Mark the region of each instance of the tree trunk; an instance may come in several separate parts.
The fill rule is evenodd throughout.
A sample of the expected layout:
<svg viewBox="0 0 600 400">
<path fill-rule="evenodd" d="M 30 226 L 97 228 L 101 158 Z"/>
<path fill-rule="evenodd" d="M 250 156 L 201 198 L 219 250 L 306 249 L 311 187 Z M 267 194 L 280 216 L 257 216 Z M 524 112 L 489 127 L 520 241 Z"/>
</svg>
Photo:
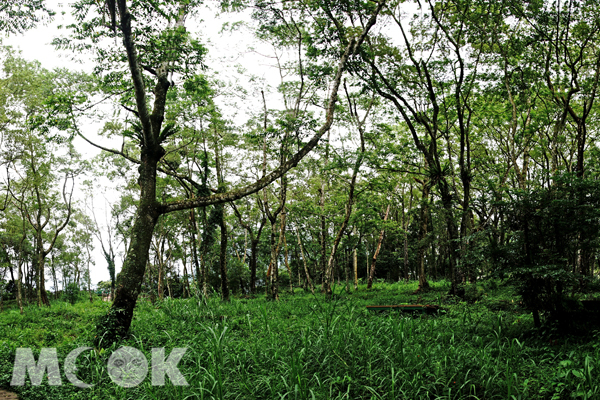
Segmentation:
<svg viewBox="0 0 600 400">
<path fill-rule="evenodd" d="M 286 227 L 285 221 L 286 215 L 285 210 L 282 214 L 282 224 L 281 235 L 283 239 L 284 251 L 284 260 L 289 277 L 290 283 L 289 281 L 291 295 L 294 295 L 293 281 L 293 277 L 288 258 L 288 250 L 285 233 Z"/>
<path fill-rule="evenodd" d="M 90 303 L 93 303 L 93 298 L 91 288 L 91 278 L 89 264 L 90 266 L 90 256 L 89 247 L 86 247 L 87 253 L 88 253 L 87 266 L 88 286 L 88 291 Z"/>
<path fill-rule="evenodd" d="M 408 251 L 408 229 L 410 221 L 408 214 L 412 208 L 413 198 L 413 187 L 411 182 L 409 187 L 410 197 L 409 203 L 408 210 L 405 210 L 404 205 L 404 195 L 403 198 L 403 208 L 402 212 L 404 235 L 404 277 L 405 281 L 409 281 Z"/>
<path fill-rule="evenodd" d="M 257 251 L 263 229 L 266 223 L 266 217 L 264 213 L 261 219 L 258 230 L 255 235 L 251 225 L 248 223 L 244 222 L 241 214 L 234 203 L 230 203 L 240 223 L 246 230 L 246 231 L 250 236 L 251 251 L 249 263 L 250 273 L 250 293 L 255 294 L 256 292 L 256 278 L 257 258 L 258 256 Z M 258 198 L 258 206 L 261 208 L 260 198 Z"/>
<path fill-rule="evenodd" d="M 352 257 L 348 254 L 348 249 L 346 249 L 345 277 L 346 285 L 346 292 L 350 294 L 350 278 L 352 266 L 352 261 L 353 261 Z"/>
<path fill-rule="evenodd" d="M 200 255 L 200 263 L 202 279 L 201 285 L 202 295 L 204 299 L 208 299 L 208 292 L 207 275 L 208 275 L 206 263 L 206 258 L 208 250 L 207 244 L 203 242 L 202 247 L 203 251 Z M 206 212 L 206 208 L 203 208 L 203 216 L 202 214 L 203 221 L 203 225 L 207 230 L 208 222 Z"/>
<path fill-rule="evenodd" d="M 407 283 L 409 280 L 408 256 L 408 244 L 407 233 L 405 230 L 404 237 L 404 278 Z"/>
<path fill-rule="evenodd" d="M 22 276 L 22 266 L 23 262 L 22 258 L 22 254 L 20 253 L 19 257 L 18 266 L 18 271 L 17 292 L 17 301 L 19 308 L 21 314 L 23 314 L 23 297 Z M 21 253 L 22 251 L 22 245 L 21 247 Z"/>
<path fill-rule="evenodd" d="M 38 232 L 38 238 L 36 239 L 37 245 L 37 266 L 38 286 L 37 290 L 38 302 L 38 306 L 45 305 L 50 307 L 50 303 L 45 288 L 45 258 L 44 251 L 42 245 L 41 232 Z"/>
<path fill-rule="evenodd" d="M 365 150 L 364 133 L 363 129 L 364 123 L 369 113 L 372 101 L 362 121 L 359 117 L 355 101 L 353 104 L 348 92 L 344 81 L 344 87 L 346 91 L 347 99 L 351 109 L 354 106 L 351 113 L 354 118 L 354 122 L 359 132 L 361 146 L 354 164 L 351 180 L 349 187 L 349 191 L 347 203 L 345 207 L 345 212 L 344 219 L 336 236 L 334 241 L 323 281 L 323 288 L 328 297 L 332 295 L 331 282 L 333 279 L 333 265 L 338 247 L 347 227 L 352 212 L 354 201 L 354 194 L 358 172 L 362 164 Z M 322 218 L 322 230 L 324 220 Z M 323 195 L 321 204 L 323 205 Z M 321 189 L 324 190 L 323 184 Z M 326 233 L 323 230 L 323 235 Z M 389 206 L 387 211 L 389 212 Z"/>
<path fill-rule="evenodd" d="M 321 278 L 322 290 L 327 292 L 325 284 L 327 269 L 327 231 L 325 213 L 325 187 L 326 179 L 325 181 L 326 173 L 321 178 L 321 184 L 319 190 L 320 199 L 319 200 L 319 206 L 321 211 L 320 220 L 320 225 L 321 229 L 320 233 L 321 249 L 321 269 L 320 274 Z M 328 131 L 325 152 L 325 163 L 324 168 L 326 168 L 328 164 L 330 131 Z"/>
<path fill-rule="evenodd" d="M 271 260 L 269 268 L 271 277 L 271 285 L 270 296 L 272 300 L 279 300 L 279 296 L 278 292 L 279 288 L 278 273 L 278 260 L 279 254 L 283 241 L 283 236 L 285 233 L 285 225 L 286 213 L 282 212 L 280 216 L 281 219 L 280 232 L 279 238 L 276 245 L 273 249 L 273 245 L 275 244 L 275 220 L 272 224 L 272 232 L 271 241 L 272 247 Z M 281 204 L 284 204 L 285 200 L 284 196 Z"/>
<path fill-rule="evenodd" d="M 168 292 L 168 297 L 172 299 L 173 298 L 172 294 L 171 287 L 168 275 L 166 278 L 166 284 Z"/>
<path fill-rule="evenodd" d="M 59 292 L 58 288 L 58 284 L 54 258 L 53 254 L 51 257 L 51 268 L 50 268 L 54 285 L 54 297 L 56 301 L 58 298 L 58 292 Z M 64 277 L 64 269 L 63 271 L 63 279 Z M 63 286 L 64 284 L 64 278 L 63 280 Z"/>
<path fill-rule="evenodd" d="M 353 255 L 353 260 L 354 280 L 354 289 L 357 290 L 358 288 L 358 274 L 357 276 L 358 265 L 357 248 L 354 248 Z"/>
<path fill-rule="evenodd" d="M 425 267 L 425 253 L 427 246 L 428 221 L 429 211 L 428 203 L 429 199 L 429 186 L 426 181 L 423 185 L 422 203 L 420 213 L 420 232 L 419 255 L 419 283 L 418 290 L 421 291 L 429 289 L 429 285 L 426 278 Z"/>
<path fill-rule="evenodd" d="M 308 282 L 311 292 L 314 296 L 314 286 L 311 278 L 309 272 L 307 265 L 301 240 L 298 229 L 296 226 L 296 231 L 298 240 L 298 244 L 299 246 L 302 259 L 305 273 L 307 282 Z"/>
<path fill-rule="evenodd" d="M 450 190 L 446 182 L 442 182 L 440 186 L 440 192 L 442 200 L 442 204 L 444 209 L 444 218 L 446 222 L 446 226 L 449 237 L 449 241 L 448 245 L 449 249 L 449 262 L 451 274 L 451 285 L 450 294 L 456 294 L 457 284 L 458 286 L 459 272 L 457 269 L 457 257 L 458 251 L 457 241 L 459 238 L 458 229 L 454 221 L 454 215 L 453 208 L 454 206 Z"/>
<path fill-rule="evenodd" d="M 251 240 L 251 244 L 250 267 L 250 292 L 255 295 L 256 292 L 256 280 L 257 258 L 257 250 L 259 241 L 258 237 L 257 239 Z"/>
<path fill-rule="evenodd" d="M 156 263 L 155 264 L 158 270 L 158 297 L 161 302 L 164 298 L 164 262 L 163 258 L 164 244 L 164 238 L 161 242 L 156 244 L 156 255 L 155 259 Z"/>
<path fill-rule="evenodd" d="M 159 216 L 155 195 L 156 189 L 156 172 L 157 160 L 145 152 L 142 155 L 142 163 L 139 169 L 140 173 L 139 182 L 141 189 L 139 204 L 134 219 L 129 246 L 122 270 L 117 277 L 115 298 L 110 311 L 98 325 L 99 330 L 95 340 L 96 347 L 107 346 L 127 334 L 133 317 L 133 313 L 140 290 L 149 256 L 149 251 L 152 240 L 153 232 Z"/>
<path fill-rule="evenodd" d="M 223 206 L 217 206 L 222 208 L 222 216 L 220 226 L 221 233 L 220 252 L 220 265 L 221 283 L 221 287 L 222 297 L 223 301 L 229 301 L 230 294 L 229 291 L 227 271 L 227 245 L 228 241 L 227 228 L 225 218 L 225 211 Z"/>
<path fill-rule="evenodd" d="M 164 293 L 163 272 L 163 266 L 161 262 L 159 261 L 157 265 L 158 271 L 158 297 L 161 302 L 164 298 Z"/>
<path fill-rule="evenodd" d="M 381 248 L 385 233 L 385 229 L 381 229 L 380 233 L 375 251 L 373 257 L 369 273 L 368 280 L 367 289 L 372 289 L 373 280 L 375 275 L 376 265 L 377 258 Z M 389 204 L 386 210 L 383 221 L 387 221 L 390 212 L 391 204 Z"/>
<path fill-rule="evenodd" d="M 190 298 L 189 280 L 186 263 L 187 265 L 187 258 L 184 251 L 183 260 L 183 298 Z M 187 294 L 186 296 L 186 292 L 187 290 Z"/>
<path fill-rule="evenodd" d="M 190 230 L 191 240 L 192 260 L 195 268 L 197 287 L 199 291 L 202 287 L 203 282 L 198 256 L 197 246 L 198 244 L 196 239 L 198 230 L 194 209 L 190 209 Z"/>
</svg>

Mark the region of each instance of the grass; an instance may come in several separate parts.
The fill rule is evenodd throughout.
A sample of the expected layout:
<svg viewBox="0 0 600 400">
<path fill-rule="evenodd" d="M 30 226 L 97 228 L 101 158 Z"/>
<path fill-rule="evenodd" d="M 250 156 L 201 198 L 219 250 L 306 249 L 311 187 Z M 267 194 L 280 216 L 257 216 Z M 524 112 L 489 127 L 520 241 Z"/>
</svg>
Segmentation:
<svg viewBox="0 0 600 400">
<path fill-rule="evenodd" d="M 281 302 L 268 302 L 261 296 L 255 299 L 237 299 L 225 304 L 215 298 L 204 302 L 198 299 L 165 300 L 159 303 L 139 302 L 129 339 L 120 344 L 142 350 L 150 364 L 152 347 L 165 347 L 167 356 L 176 347 L 188 348 L 178 367 L 190 386 L 173 386 L 167 377 L 165 386 L 152 386 L 150 374 L 139 386 L 127 389 L 113 383 L 107 373 L 107 362 L 115 347 L 84 352 L 78 359 L 77 377 L 95 385 L 90 389 L 81 389 L 69 384 L 63 373 L 63 386 L 48 386 L 46 377 L 40 386 L 9 387 L 16 347 L 31 347 L 37 356 L 42 347 L 57 347 L 61 363 L 71 350 L 91 343 L 94 331 L 95 318 L 107 311 L 108 304 L 98 301 L 91 305 L 83 300 L 73 305 L 56 301 L 50 309 L 31 306 L 22 316 L 14 308 L 0 313 L 0 387 L 18 392 L 22 399 L 415 399 L 600 399 L 600 332 L 592 331 L 586 336 L 559 336 L 549 329 L 535 331 L 530 315 L 519 308 L 509 287 L 482 287 L 476 291 L 478 301 L 472 304 L 446 299 L 447 283 L 438 281 L 422 298 L 412 294 L 417 283 L 378 284 L 371 292 L 362 287 L 348 295 L 338 287 L 332 301 L 298 291 L 295 295 L 283 294 Z M 369 313 L 364 306 L 378 304 L 442 304 L 447 312 L 437 316 L 408 316 L 399 312 Z"/>
</svg>

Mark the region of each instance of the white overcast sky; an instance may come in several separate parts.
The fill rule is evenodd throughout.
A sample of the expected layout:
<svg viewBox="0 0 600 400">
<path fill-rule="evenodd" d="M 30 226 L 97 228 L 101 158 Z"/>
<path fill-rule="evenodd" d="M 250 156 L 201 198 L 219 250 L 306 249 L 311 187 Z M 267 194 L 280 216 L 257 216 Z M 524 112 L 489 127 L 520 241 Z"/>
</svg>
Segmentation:
<svg viewBox="0 0 600 400">
<path fill-rule="evenodd" d="M 255 43 L 247 31 L 228 33 L 220 33 L 224 22 L 229 21 L 249 20 L 248 14 L 229 14 L 216 16 L 212 13 L 207 13 L 203 20 L 189 19 L 186 23 L 188 30 L 202 33 L 197 36 L 210 50 L 206 62 L 210 70 L 209 74 L 217 76 L 220 80 L 244 86 L 250 89 L 248 93 L 249 98 L 235 97 L 223 100 L 221 107 L 226 116 L 234 120 L 244 120 L 244 105 L 249 103 L 262 104 L 258 97 L 261 88 L 267 93 L 272 92 L 279 83 L 279 73 L 269 65 L 273 61 L 263 55 L 273 55 L 273 50 L 264 44 Z M 9 45 L 21 52 L 21 56 L 28 60 L 38 60 L 44 69 L 64 68 L 92 72 L 93 62 L 84 60 L 80 63 L 74 62 L 63 52 L 57 51 L 51 44 L 53 38 L 69 33 L 66 29 L 58 30 L 59 25 L 65 26 L 72 22 L 70 6 L 71 0 L 47 0 L 48 7 L 57 13 L 52 22 L 45 25 L 41 25 L 21 35 L 14 35 L 2 38 L 2 45 Z M 93 256 L 96 265 L 91 267 L 92 284 L 102 280 L 109 280 L 109 275 L 101 251 L 100 243 L 96 241 Z M 97 149 L 78 138 L 76 144 L 78 150 L 85 158 L 90 158 L 99 153 Z M 99 193 L 95 195 L 96 215 L 101 225 L 104 218 L 103 195 Z M 99 127 L 88 126 L 85 134 L 93 138 Z M 240 65 L 246 69 L 244 76 L 237 73 Z M 117 272 L 121 271 L 121 259 L 117 256 Z M 225 106 L 236 101 L 236 106 Z M 253 74 L 254 80 L 248 76 Z M 79 199 L 83 197 L 80 192 Z M 52 283 L 48 282 L 50 288 Z"/>
</svg>

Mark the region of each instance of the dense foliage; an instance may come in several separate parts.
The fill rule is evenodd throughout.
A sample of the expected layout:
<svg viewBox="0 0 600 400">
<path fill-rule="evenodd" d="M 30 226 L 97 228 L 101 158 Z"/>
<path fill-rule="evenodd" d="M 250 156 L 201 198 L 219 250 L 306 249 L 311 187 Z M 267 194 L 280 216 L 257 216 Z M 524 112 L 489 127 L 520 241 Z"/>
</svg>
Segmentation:
<svg viewBox="0 0 600 400">
<path fill-rule="evenodd" d="M 168 355 L 176 346 L 188 349 L 178 366 L 190 386 L 152 386 L 148 377 L 138 387 L 125 389 L 111 383 L 106 368 L 107 359 L 118 346 L 84 352 L 79 358 L 77 375 L 82 381 L 96 384 L 88 390 L 65 384 L 61 386 L 28 386 L 13 389 L 26 399 L 57 398 L 87 399 L 131 398 L 141 399 L 194 397 L 208 399 L 274 399 L 282 397 L 296 399 L 411 399 L 428 398 L 451 399 L 478 398 L 494 399 L 521 398 L 527 399 L 594 398 L 600 393 L 600 386 L 596 378 L 600 362 L 599 333 L 563 338 L 549 330 L 531 336 L 532 316 L 511 301 L 511 288 L 486 284 L 482 300 L 473 306 L 464 303 L 444 304 L 445 313 L 438 316 L 409 316 L 397 313 L 373 313 L 366 310 L 365 305 L 374 304 L 415 302 L 417 282 L 380 285 L 369 293 L 362 284 L 358 292 L 341 296 L 329 303 L 323 295 L 297 294 L 280 302 L 238 299 L 225 303 L 214 297 L 205 303 L 196 299 L 171 299 L 155 304 L 141 300 L 132 328 L 132 337 L 121 344 L 140 349 L 150 361 L 150 348 L 165 347 Z M 23 316 L 16 310 L 0 314 L 0 387 L 8 387 L 16 346 L 33 347 L 37 356 L 40 347 L 57 347 L 62 371 L 64 357 L 73 349 L 87 344 L 95 333 L 94 320 L 107 311 L 108 303 L 96 302 L 91 307 L 86 299 L 74 304 L 56 302 L 51 309 L 28 308 Z M 436 302 L 449 290 L 450 282 L 438 282 L 423 298 L 423 302 Z"/>
<path fill-rule="evenodd" d="M 596 349 L 575 360 L 564 359 L 556 376 L 530 378 L 515 360 L 530 351 L 532 362 L 547 362 L 536 348 L 524 348 L 521 333 L 504 337 L 490 307 L 465 325 L 475 312 L 453 307 L 452 318 L 410 323 L 412 346 L 424 351 L 422 361 L 404 352 L 405 320 L 369 318 L 350 301 L 336 301 L 335 287 L 359 297 L 395 282 L 390 291 L 414 285 L 415 293 L 433 302 L 467 302 L 477 311 L 487 285 L 508 284 L 507 299 L 530 313 L 535 327 L 575 329 L 589 318 L 600 287 L 600 149 L 598 139 L 600 64 L 600 10 L 592 0 L 566 2 L 471 0 L 386 1 L 308 0 L 275 3 L 259 0 L 212 3 L 186 0 L 77 0 L 72 7 L 74 21 L 54 43 L 57 49 L 93 62 L 93 74 L 62 68 L 51 71 L 5 46 L 0 50 L 0 307 L 16 305 L 24 316 L 51 312 L 32 309 L 62 298 L 72 303 L 85 292 L 93 302 L 90 269 L 107 268 L 106 282 L 98 283 L 111 307 L 90 306 L 105 313 L 91 338 L 98 350 L 127 338 L 138 298 L 147 299 L 164 314 L 151 319 L 145 299 L 140 307 L 146 322 L 162 335 L 162 317 L 195 326 L 182 340 L 214 346 L 209 364 L 197 354 L 196 366 L 210 375 L 198 387 L 217 398 L 245 394 L 247 379 L 262 382 L 256 398 L 284 395 L 309 398 L 386 396 L 400 389 L 411 395 L 509 397 L 514 392 L 550 397 L 571 391 L 597 396 L 598 387 L 585 381 L 598 357 Z M 0 6 L 0 31 L 12 36 L 53 15 L 41 1 L 23 0 Z M 262 57 L 263 49 L 272 67 L 244 60 L 232 68 L 229 50 L 199 29 L 199 18 L 228 18 L 223 31 Z M 241 372 L 225 365 L 221 344 L 226 331 L 243 325 L 239 348 L 253 345 L 254 353 L 237 355 Z M 254 301 L 250 306 L 258 320 L 244 320 L 242 300 L 260 296 L 275 302 Z M 217 324 L 215 310 L 231 311 L 232 324 Z M 269 375 L 283 365 L 292 374 L 280 382 Z M 93 145 L 101 154 L 85 159 L 77 150 Z M 319 299 L 291 300 L 300 287 Z M 216 296 L 239 298 L 230 305 L 211 304 Z M 223 370 L 245 377 L 230 384 L 223 381 Z M 455 332 L 464 342 L 463 354 L 454 348 Z M 271 327 L 266 310 L 283 315 Z M 268 356 L 259 354 L 258 343 L 268 343 Z M 102 258 L 93 259 L 94 245 L 100 243 Z M 344 346 L 356 341 L 361 355 Z M 441 326 L 449 332 L 428 340 Z M 342 303 L 348 314 L 333 312 Z M 371 300 L 397 302 L 382 295 Z M 510 325 L 526 317 L 511 315 Z M 463 364 L 447 366 L 457 356 Z M 353 318 L 368 322 L 352 326 Z M 199 333 L 195 324 L 207 320 Z M 138 389 L 150 397 L 153 389 Z M 575 362 L 577 373 L 566 371 Z"/>
</svg>

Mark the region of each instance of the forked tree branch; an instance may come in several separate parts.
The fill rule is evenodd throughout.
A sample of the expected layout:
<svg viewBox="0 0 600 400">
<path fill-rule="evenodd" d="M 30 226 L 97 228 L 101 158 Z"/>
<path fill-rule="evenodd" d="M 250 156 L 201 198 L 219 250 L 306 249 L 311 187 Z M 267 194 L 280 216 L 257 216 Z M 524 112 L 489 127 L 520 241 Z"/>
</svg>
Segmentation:
<svg viewBox="0 0 600 400">
<path fill-rule="evenodd" d="M 346 48 L 339 62 L 328 104 L 325 122 L 313 137 L 293 156 L 287 161 L 271 172 L 257 181 L 243 188 L 224 193 L 219 193 L 214 195 L 183 200 L 169 203 L 161 204 L 158 208 L 159 213 L 163 214 L 175 211 L 229 202 L 236 200 L 257 192 L 279 178 L 292 168 L 317 145 L 322 136 L 329 130 L 333 122 L 336 99 L 341 80 L 344 71 L 348 60 L 351 55 L 356 53 L 367 36 L 370 29 L 374 26 L 377 16 L 385 4 L 385 0 L 382 0 L 370 18 L 358 39 L 352 38 Z"/>
</svg>

